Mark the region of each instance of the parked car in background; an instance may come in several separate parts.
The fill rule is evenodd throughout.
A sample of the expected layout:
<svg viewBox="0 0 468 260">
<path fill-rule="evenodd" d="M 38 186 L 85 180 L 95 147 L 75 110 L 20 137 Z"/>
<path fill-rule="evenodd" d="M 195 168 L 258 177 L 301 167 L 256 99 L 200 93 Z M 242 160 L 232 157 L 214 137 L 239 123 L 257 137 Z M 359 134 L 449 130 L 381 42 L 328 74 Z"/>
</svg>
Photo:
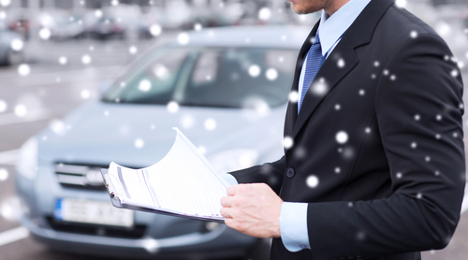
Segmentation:
<svg viewBox="0 0 468 260">
<path fill-rule="evenodd" d="M 170 257 L 177 259 L 221 259 L 237 257 L 268 259 L 269 241 L 246 236 L 222 224 L 113 208 L 99 171 L 113 161 L 121 165 L 134 168 L 146 167 L 157 162 L 167 154 L 175 139 L 175 132 L 170 128 L 178 127 L 206 156 L 219 174 L 278 159 L 283 153 L 282 141 L 283 121 L 290 90 L 298 50 L 309 31 L 300 27 L 270 27 L 226 27 L 179 34 L 175 39 L 158 41 L 158 45 L 143 54 L 97 100 L 90 101 L 27 140 L 20 150 L 15 179 L 22 211 L 20 222 L 27 227 L 34 238 L 54 249 L 67 252 L 115 257 L 123 257 L 128 259 Z"/>
<path fill-rule="evenodd" d="M 6 23 L 0 20 L 0 65 L 12 65 L 19 64 L 23 60 L 24 56 L 24 46 L 25 44 L 24 37 L 18 33 L 14 31 L 10 31 Z"/>
</svg>

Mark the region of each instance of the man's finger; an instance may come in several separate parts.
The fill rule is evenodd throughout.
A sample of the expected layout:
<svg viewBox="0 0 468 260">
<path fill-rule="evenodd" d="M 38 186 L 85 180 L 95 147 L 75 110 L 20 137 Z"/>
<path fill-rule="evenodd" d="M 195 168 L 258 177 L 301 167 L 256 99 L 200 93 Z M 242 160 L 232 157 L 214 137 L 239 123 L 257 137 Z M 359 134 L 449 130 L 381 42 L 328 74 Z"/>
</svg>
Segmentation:
<svg viewBox="0 0 468 260">
<path fill-rule="evenodd" d="M 227 190 L 227 195 L 230 196 L 234 196 L 236 193 L 239 185 L 234 185 L 230 186 Z"/>
<path fill-rule="evenodd" d="M 222 198 L 221 201 L 221 205 L 224 207 L 232 207 L 233 204 L 232 203 L 233 197 L 231 196 L 226 196 Z"/>
<path fill-rule="evenodd" d="M 231 215 L 232 209 L 230 208 L 221 208 L 220 212 L 222 216 L 228 219 L 232 219 L 232 213 Z"/>
</svg>

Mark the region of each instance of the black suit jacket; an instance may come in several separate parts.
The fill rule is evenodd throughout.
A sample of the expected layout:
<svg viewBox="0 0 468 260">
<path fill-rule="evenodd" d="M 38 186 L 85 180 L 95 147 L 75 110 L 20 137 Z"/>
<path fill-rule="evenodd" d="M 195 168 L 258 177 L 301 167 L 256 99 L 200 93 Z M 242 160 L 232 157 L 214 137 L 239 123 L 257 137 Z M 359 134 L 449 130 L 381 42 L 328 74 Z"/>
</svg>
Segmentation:
<svg viewBox="0 0 468 260">
<path fill-rule="evenodd" d="M 284 135 L 293 138 L 294 144 L 279 161 L 231 173 L 241 182 L 267 182 L 285 201 L 308 202 L 308 232 L 311 249 L 293 253 L 286 250 L 281 239 L 273 239 L 271 259 L 378 259 L 411 260 L 420 259 L 419 251 L 442 248 L 447 245 L 458 222 L 465 181 L 465 171 L 462 123 L 462 81 L 459 71 L 445 42 L 427 25 L 404 9 L 396 7 L 393 0 L 372 0 L 345 33 L 339 43 L 321 67 L 305 98 L 299 115 L 297 115 L 297 103 L 290 103 L 287 110 Z M 316 34 L 317 24 L 300 50 L 292 91 L 297 89 L 298 80 L 304 57 L 310 47 L 310 38 Z M 310 187 L 306 182 L 311 175 L 317 177 L 318 185 Z M 318 82 L 321 88 L 327 91 L 313 91 Z M 346 133 L 343 138 L 337 138 L 337 133 Z"/>
</svg>

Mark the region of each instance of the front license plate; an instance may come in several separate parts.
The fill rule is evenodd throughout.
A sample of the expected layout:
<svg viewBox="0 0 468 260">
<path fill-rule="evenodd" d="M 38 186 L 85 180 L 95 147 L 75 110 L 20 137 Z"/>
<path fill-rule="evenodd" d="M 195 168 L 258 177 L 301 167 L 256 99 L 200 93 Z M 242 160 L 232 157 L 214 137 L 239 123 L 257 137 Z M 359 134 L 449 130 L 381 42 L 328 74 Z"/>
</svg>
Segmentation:
<svg viewBox="0 0 468 260">
<path fill-rule="evenodd" d="M 110 202 L 106 202 L 74 199 L 58 199 L 56 202 L 54 213 L 55 218 L 64 221 L 84 223 L 106 225 L 128 227 L 133 226 L 134 218 L 134 214 L 131 210 L 115 208 Z"/>
</svg>

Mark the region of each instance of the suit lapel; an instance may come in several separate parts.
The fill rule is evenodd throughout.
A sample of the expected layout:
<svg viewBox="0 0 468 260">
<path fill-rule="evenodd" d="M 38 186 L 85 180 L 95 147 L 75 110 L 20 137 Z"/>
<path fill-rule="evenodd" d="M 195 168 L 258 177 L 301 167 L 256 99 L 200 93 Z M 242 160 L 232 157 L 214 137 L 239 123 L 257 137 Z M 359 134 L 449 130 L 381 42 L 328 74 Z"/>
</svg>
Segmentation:
<svg viewBox="0 0 468 260">
<path fill-rule="evenodd" d="M 316 76 L 305 96 L 299 115 L 297 115 L 297 103 L 289 102 L 285 125 L 285 136 L 289 136 L 296 137 L 304 125 L 308 122 L 310 117 L 330 91 L 358 64 L 358 59 L 355 53 L 355 49 L 370 42 L 372 38 L 373 31 L 378 22 L 385 12 L 394 2 L 394 0 L 375 0 L 370 2 L 354 22 L 343 35 L 341 40 L 323 64 Z M 292 89 L 297 91 L 297 86 L 304 57 L 311 45 L 309 35 L 300 52 Z M 315 35 L 318 26 L 318 22 L 310 34 Z"/>
</svg>

